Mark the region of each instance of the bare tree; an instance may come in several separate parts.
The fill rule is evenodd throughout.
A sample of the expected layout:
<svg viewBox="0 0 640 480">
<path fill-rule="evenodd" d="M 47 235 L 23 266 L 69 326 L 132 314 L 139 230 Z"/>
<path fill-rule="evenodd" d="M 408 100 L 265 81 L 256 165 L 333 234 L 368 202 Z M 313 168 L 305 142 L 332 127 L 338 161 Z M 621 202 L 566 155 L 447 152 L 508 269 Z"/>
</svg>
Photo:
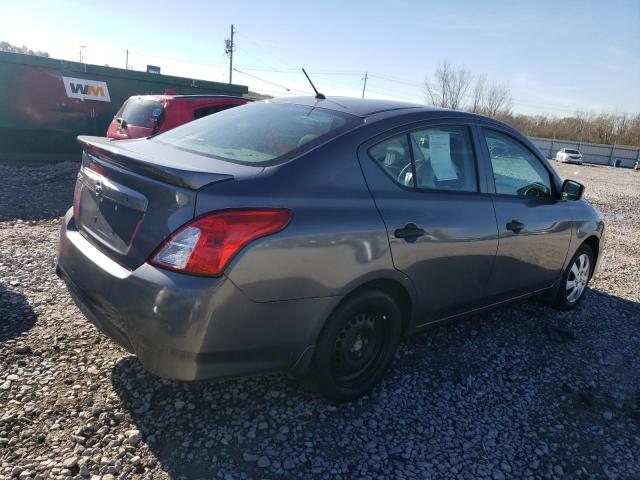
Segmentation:
<svg viewBox="0 0 640 480">
<path fill-rule="evenodd" d="M 448 79 L 450 75 L 448 69 L 449 69 L 449 65 L 448 61 L 444 61 L 438 68 L 435 75 L 436 78 L 433 82 L 428 76 L 425 82 L 426 103 L 439 107 L 445 107 L 447 94 L 446 92 L 449 81 Z"/>
<path fill-rule="evenodd" d="M 616 130 L 616 125 L 617 117 L 611 114 L 602 114 L 593 119 L 592 123 L 593 133 L 595 137 L 596 143 L 607 144 L 611 144 L 614 142 Z"/>
<path fill-rule="evenodd" d="M 468 109 L 472 112 L 477 113 L 481 113 L 483 109 L 483 105 L 485 100 L 486 80 L 486 75 L 483 74 L 476 78 L 472 92 L 472 98 L 471 103 Z"/>
<path fill-rule="evenodd" d="M 558 118 L 542 115 L 537 116 L 504 114 L 500 115 L 501 119 L 529 136 L 552 138 L 582 142 L 640 146 L 640 114 L 625 113 L 616 115 L 604 113 L 600 114 L 581 112 L 576 112 L 574 116 Z"/>
<path fill-rule="evenodd" d="M 494 117 L 500 114 L 509 114 L 511 110 L 513 101 L 510 90 L 506 85 L 500 84 L 494 82 L 489 87 L 486 93 L 484 104 L 484 113 L 489 116 Z"/>
<path fill-rule="evenodd" d="M 0 51 L 1 51 L 31 55 L 46 57 L 49 57 L 49 53 L 44 51 L 32 50 L 25 46 L 19 46 L 13 45 L 8 42 L 4 41 L 0 41 Z"/>
<path fill-rule="evenodd" d="M 463 108 L 463 103 L 472 85 L 473 87 L 470 93 L 470 100 L 465 108 L 476 113 L 482 113 L 490 116 L 505 115 L 510 113 L 513 101 L 509 88 L 502 84 L 494 83 L 488 84 L 486 75 L 482 74 L 474 79 L 472 74 L 465 66 L 455 66 L 448 60 L 441 61 L 432 78 L 428 77 L 425 83 L 426 103 L 443 108 L 458 109 Z"/>
<path fill-rule="evenodd" d="M 463 66 L 454 67 L 447 59 L 440 63 L 434 74 L 433 80 L 429 78 L 425 81 L 425 90 L 427 102 L 435 106 L 444 108 L 459 109 L 472 81 L 472 76 L 469 70 Z"/>
</svg>

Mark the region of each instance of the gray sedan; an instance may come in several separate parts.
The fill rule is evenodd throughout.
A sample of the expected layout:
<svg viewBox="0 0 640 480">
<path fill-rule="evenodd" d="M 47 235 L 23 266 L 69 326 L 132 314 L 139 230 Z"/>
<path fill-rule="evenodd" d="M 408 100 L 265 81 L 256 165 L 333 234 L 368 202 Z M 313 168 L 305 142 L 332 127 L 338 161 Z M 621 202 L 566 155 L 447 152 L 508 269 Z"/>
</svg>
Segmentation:
<svg viewBox="0 0 640 480">
<path fill-rule="evenodd" d="M 605 228 L 600 214 L 582 197 L 583 186 L 571 180 L 562 181 L 541 154 L 523 135 L 503 123 L 476 115 L 388 101 L 304 97 L 252 103 L 206 117 L 152 138 L 115 142 L 99 137 L 79 137 L 84 150 L 72 208 L 67 214 L 61 230 L 57 270 L 83 313 L 103 332 L 137 356 L 147 369 L 163 377 L 187 381 L 285 370 L 294 377 L 313 376 L 320 392 L 332 401 L 348 401 L 364 395 L 382 379 L 403 336 L 428 325 L 534 295 L 541 295 L 551 304 L 564 310 L 577 306 L 600 260 Z"/>
</svg>

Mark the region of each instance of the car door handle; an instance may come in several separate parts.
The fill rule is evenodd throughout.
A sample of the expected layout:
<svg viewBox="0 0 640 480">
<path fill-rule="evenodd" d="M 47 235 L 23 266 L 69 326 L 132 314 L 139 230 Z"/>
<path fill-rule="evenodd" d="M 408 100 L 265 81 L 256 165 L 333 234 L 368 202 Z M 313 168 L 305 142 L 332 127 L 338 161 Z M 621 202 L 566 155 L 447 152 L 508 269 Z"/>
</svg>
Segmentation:
<svg viewBox="0 0 640 480">
<path fill-rule="evenodd" d="M 404 228 L 400 229 L 396 229 L 394 232 L 395 237 L 398 238 L 404 239 L 409 242 L 414 241 L 419 237 L 425 235 L 426 231 L 413 223 L 408 223 Z"/>
<path fill-rule="evenodd" d="M 525 225 L 523 223 L 516 219 L 512 219 L 511 221 L 506 224 L 506 229 L 511 231 L 514 233 L 520 233 L 521 230 L 524 229 Z"/>
</svg>

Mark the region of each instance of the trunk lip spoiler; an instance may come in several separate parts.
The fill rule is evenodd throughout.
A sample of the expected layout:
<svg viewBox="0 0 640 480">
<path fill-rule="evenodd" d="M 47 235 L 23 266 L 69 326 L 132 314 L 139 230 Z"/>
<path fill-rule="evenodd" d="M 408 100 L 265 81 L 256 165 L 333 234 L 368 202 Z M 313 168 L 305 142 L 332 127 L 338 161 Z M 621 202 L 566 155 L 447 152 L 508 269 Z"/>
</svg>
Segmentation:
<svg viewBox="0 0 640 480">
<path fill-rule="evenodd" d="M 153 179 L 178 186 L 198 190 L 212 183 L 235 179 L 232 174 L 222 174 L 202 171 L 183 169 L 149 162 L 144 156 L 133 151 L 125 149 L 117 145 L 117 141 L 104 137 L 97 137 L 80 135 L 77 139 L 85 153 L 101 161 L 131 172 L 141 174 Z"/>
</svg>

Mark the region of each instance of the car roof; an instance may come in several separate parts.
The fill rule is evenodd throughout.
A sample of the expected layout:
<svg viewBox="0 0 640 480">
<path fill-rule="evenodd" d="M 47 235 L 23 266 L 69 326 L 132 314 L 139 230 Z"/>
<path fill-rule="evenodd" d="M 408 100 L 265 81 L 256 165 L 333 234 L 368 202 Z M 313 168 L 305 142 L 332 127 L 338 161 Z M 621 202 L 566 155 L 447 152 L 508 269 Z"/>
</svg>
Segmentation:
<svg viewBox="0 0 640 480">
<path fill-rule="evenodd" d="M 435 111 L 446 111 L 446 110 L 414 103 L 392 100 L 368 99 L 364 99 L 348 97 L 332 96 L 325 99 L 319 99 L 313 96 L 293 96 L 291 97 L 283 97 L 272 99 L 266 101 L 278 103 L 287 103 L 317 107 L 337 111 L 354 115 L 360 117 L 365 117 L 383 112 L 397 111 L 410 109 L 414 110 Z"/>
</svg>

